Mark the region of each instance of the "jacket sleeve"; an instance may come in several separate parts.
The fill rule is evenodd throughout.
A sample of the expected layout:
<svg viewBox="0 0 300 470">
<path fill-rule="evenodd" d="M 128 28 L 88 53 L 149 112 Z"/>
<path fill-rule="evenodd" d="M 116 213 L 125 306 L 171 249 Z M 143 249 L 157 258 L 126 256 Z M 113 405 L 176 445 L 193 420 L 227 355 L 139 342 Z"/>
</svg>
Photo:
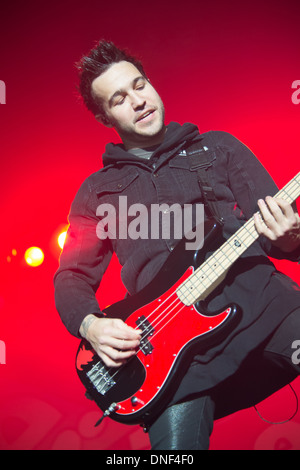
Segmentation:
<svg viewBox="0 0 300 470">
<path fill-rule="evenodd" d="M 99 221 L 96 216 L 96 207 L 93 201 L 94 194 L 89 187 L 87 180 L 79 190 L 71 206 L 69 217 L 69 227 L 64 247 L 60 257 L 59 267 L 54 277 L 55 299 L 56 308 L 65 326 L 72 335 L 80 337 L 79 328 L 84 318 L 89 314 L 102 315 L 95 295 L 104 273 L 108 266 L 113 254 L 109 240 L 101 240 L 97 237 L 96 228 Z"/>
<path fill-rule="evenodd" d="M 274 196 L 278 192 L 278 188 L 268 172 L 249 148 L 236 138 L 225 132 L 216 132 L 214 137 L 216 141 L 223 149 L 227 154 L 229 184 L 237 202 L 248 220 L 258 209 L 257 200 L 264 199 L 268 196 Z M 292 261 L 300 261 L 300 246 L 293 253 L 287 253 L 273 246 L 270 240 L 264 237 L 260 237 L 259 241 L 262 247 L 268 256 L 277 259 L 286 259 Z"/>
</svg>

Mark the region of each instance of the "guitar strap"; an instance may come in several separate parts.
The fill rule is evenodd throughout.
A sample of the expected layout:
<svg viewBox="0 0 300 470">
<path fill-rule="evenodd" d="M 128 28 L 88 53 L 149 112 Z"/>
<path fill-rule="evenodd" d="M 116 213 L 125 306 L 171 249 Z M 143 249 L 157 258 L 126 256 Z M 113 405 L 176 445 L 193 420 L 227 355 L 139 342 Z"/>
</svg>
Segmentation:
<svg viewBox="0 0 300 470">
<path fill-rule="evenodd" d="M 198 182 L 200 187 L 201 192 L 205 208 L 208 216 L 216 219 L 219 223 L 224 224 L 223 219 L 220 215 L 215 194 L 211 184 L 210 184 L 207 170 L 212 166 L 213 162 L 216 158 L 212 153 L 208 151 L 207 147 L 203 146 L 199 142 L 194 144 L 185 150 L 189 161 L 190 171 L 197 171 Z"/>
</svg>

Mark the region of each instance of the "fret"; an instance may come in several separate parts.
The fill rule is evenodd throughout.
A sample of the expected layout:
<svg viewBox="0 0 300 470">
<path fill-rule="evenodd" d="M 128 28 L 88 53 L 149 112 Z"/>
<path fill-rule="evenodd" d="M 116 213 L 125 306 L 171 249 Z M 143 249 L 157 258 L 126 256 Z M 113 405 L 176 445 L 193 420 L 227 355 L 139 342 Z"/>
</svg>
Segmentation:
<svg viewBox="0 0 300 470">
<path fill-rule="evenodd" d="M 259 236 L 256 230 L 253 217 L 252 217 L 197 269 L 176 291 L 179 298 L 186 305 L 192 305 L 198 300 L 208 295 L 214 288 L 215 284 L 219 283 L 226 274 L 228 270 L 237 259 L 257 240 Z M 286 186 L 279 191 L 275 197 L 281 198 L 290 203 L 294 202 L 300 195 L 300 173 L 298 173 Z M 262 217 L 258 211 L 257 213 L 262 222 Z"/>
</svg>

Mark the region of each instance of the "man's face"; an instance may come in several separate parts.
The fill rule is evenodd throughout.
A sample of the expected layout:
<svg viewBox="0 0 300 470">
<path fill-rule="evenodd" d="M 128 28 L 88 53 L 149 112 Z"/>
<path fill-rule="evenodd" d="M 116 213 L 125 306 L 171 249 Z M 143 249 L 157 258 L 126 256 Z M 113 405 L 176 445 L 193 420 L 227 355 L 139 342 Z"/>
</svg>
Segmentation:
<svg viewBox="0 0 300 470">
<path fill-rule="evenodd" d="M 143 148 L 158 144 L 162 142 L 166 129 L 164 123 L 164 107 L 160 97 L 150 83 L 141 74 L 134 65 L 126 61 L 122 61 L 114 64 L 105 72 L 94 80 L 92 84 L 92 91 L 102 100 L 103 108 L 111 126 L 115 128 L 127 149 L 139 147 Z"/>
</svg>

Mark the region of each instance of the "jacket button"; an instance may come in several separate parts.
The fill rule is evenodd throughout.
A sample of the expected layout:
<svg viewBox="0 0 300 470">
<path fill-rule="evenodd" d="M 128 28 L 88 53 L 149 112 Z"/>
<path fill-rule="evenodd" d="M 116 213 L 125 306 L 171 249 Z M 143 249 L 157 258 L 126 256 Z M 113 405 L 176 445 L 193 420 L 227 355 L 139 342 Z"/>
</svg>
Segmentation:
<svg viewBox="0 0 300 470">
<path fill-rule="evenodd" d="M 123 184 L 119 183 L 117 186 L 118 189 L 121 189 L 123 186 Z"/>
</svg>

